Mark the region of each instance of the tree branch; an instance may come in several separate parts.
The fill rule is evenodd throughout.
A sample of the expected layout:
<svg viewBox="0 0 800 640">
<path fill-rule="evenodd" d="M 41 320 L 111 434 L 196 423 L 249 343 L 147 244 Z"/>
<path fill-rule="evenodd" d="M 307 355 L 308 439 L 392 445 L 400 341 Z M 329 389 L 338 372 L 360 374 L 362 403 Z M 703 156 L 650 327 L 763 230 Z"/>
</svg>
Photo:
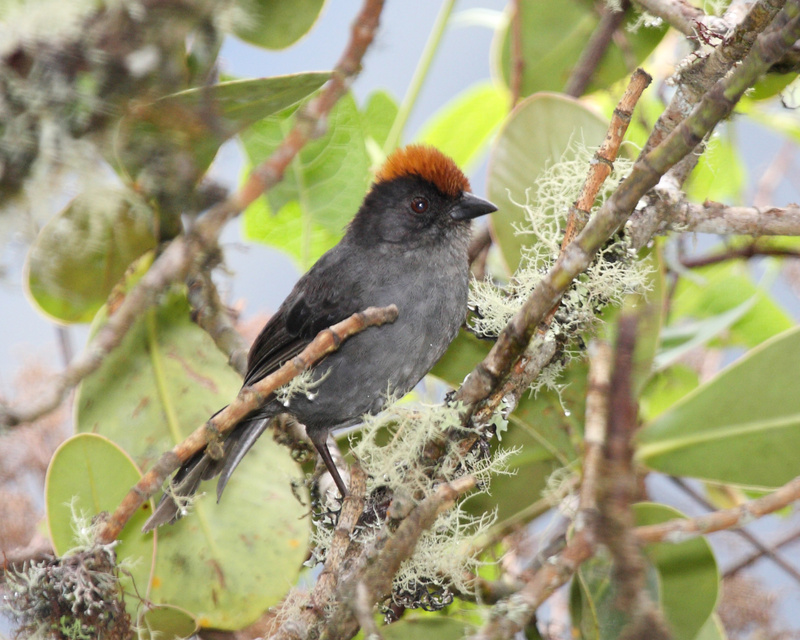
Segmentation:
<svg viewBox="0 0 800 640">
<path fill-rule="evenodd" d="M 800 235 L 800 206 L 792 204 L 785 207 L 728 206 L 720 202 L 708 201 L 701 204 L 689 202 L 685 194 L 674 185 L 667 185 L 662 182 L 648 198 L 646 206 L 636 211 L 632 216 L 628 227 L 634 249 L 640 249 L 647 245 L 654 234 L 669 230 L 726 235 L 772 236 L 777 235 Z"/>
<path fill-rule="evenodd" d="M 107 544 L 115 540 L 130 518 L 140 506 L 160 488 L 167 477 L 196 453 L 228 432 L 252 411 L 265 403 L 272 392 L 312 366 L 321 358 L 339 348 L 342 342 L 351 336 L 371 326 L 378 326 L 395 320 L 398 313 L 395 305 L 383 308 L 370 308 L 322 331 L 298 356 L 287 362 L 276 371 L 251 386 L 243 387 L 234 401 L 193 432 L 182 442 L 161 456 L 153 466 L 129 492 L 97 534 L 98 544 Z"/>
<path fill-rule="evenodd" d="M 693 37 L 696 33 L 696 24 L 704 22 L 707 16 L 703 10 L 693 5 L 687 0 L 636 0 L 636 2 L 653 15 L 660 18 L 685 35 Z"/>
<path fill-rule="evenodd" d="M 598 537 L 609 550 L 613 560 L 612 578 L 616 586 L 617 596 L 614 606 L 628 615 L 630 620 L 621 632 L 621 638 L 665 639 L 670 637 L 663 620 L 645 588 L 645 563 L 638 542 L 633 534 L 634 518 L 631 506 L 637 495 L 637 482 L 633 464 L 633 439 L 637 426 L 638 406 L 633 394 L 632 378 L 638 322 L 637 316 L 623 313 L 619 320 L 614 365 L 609 394 L 608 429 L 598 501 L 600 516 Z"/>
<path fill-rule="evenodd" d="M 642 153 L 628 176 L 566 250 L 501 333 L 487 357 L 475 367 L 455 397 L 472 406 L 487 398 L 502 381 L 527 346 L 533 334 L 548 312 L 566 290 L 574 278 L 590 265 L 596 252 L 626 220 L 641 197 L 658 182 L 661 176 L 691 151 L 720 120 L 728 116 L 741 96 L 800 36 L 800 0 L 792 0 L 785 8 L 786 24 L 759 36 L 753 48 L 743 61 L 731 74 L 720 80 L 704 96 L 690 115 L 657 146 L 647 153 Z"/>
<path fill-rule="evenodd" d="M 800 475 L 774 492 L 732 508 L 717 511 L 693 518 L 673 520 L 658 524 L 639 527 L 635 529 L 636 538 L 642 543 L 663 542 L 678 543 L 702 535 L 746 525 L 754 520 L 779 510 L 800 499 Z"/>
<path fill-rule="evenodd" d="M 575 66 L 572 70 L 564 89 L 564 94 L 578 98 L 583 95 L 591 80 L 605 53 L 612 42 L 614 34 L 624 22 L 626 15 L 626 11 L 630 6 L 629 0 L 624 0 L 620 10 L 615 10 L 607 4 L 602 5 L 600 22 L 595 29 Z"/>
<path fill-rule="evenodd" d="M 108 353 L 119 345 L 128 330 L 144 309 L 155 303 L 157 296 L 171 284 L 185 279 L 195 261 L 203 261 L 205 256 L 215 250 L 218 236 L 225 224 L 236 216 L 264 192 L 280 182 L 286 169 L 305 144 L 326 131 L 325 118 L 336 102 L 347 90 L 360 69 L 362 59 L 375 36 L 384 0 L 366 0 L 352 27 L 351 37 L 331 77 L 322 90 L 296 117 L 294 126 L 281 144 L 268 159 L 255 168 L 239 191 L 207 212 L 187 234 L 175 238 L 157 259 L 152 266 L 73 363 L 50 383 L 37 404 L 25 409 L 15 409 L 0 405 L 0 425 L 11 426 L 31 421 L 55 409 L 75 385 L 99 367 Z"/>
<path fill-rule="evenodd" d="M 202 269 L 189 276 L 187 283 L 189 302 L 192 308 L 192 318 L 214 341 L 219 350 L 228 356 L 228 364 L 241 375 L 245 375 L 247 367 L 248 344 L 234 326 L 229 311 L 221 301 L 216 287 L 207 269 Z"/>
</svg>

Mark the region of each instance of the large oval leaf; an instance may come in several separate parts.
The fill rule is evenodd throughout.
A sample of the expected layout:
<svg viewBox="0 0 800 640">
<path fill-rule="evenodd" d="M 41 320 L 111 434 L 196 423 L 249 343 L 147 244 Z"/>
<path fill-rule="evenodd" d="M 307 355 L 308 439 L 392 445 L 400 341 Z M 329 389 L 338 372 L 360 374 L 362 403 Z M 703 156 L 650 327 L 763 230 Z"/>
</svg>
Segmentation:
<svg viewBox="0 0 800 640">
<path fill-rule="evenodd" d="M 520 94 L 528 95 L 541 91 L 562 91 L 600 20 L 596 4 L 588 0 L 563 0 L 559 2 L 548 0 L 521 0 L 521 40 L 524 63 Z M 664 36 L 666 29 L 666 25 L 659 28 L 640 28 L 632 33 L 621 27 L 617 33 L 626 42 L 621 48 L 615 39 L 604 54 L 588 88 L 589 92 L 606 87 L 628 74 L 651 52 Z M 510 35 L 510 20 L 497 32 L 493 44 L 496 72 L 509 87 L 511 74 Z M 630 7 L 624 24 L 628 25 L 636 21 L 638 14 Z"/>
<path fill-rule="evenodd" d="M 153 212 L 140 196 L 130 190 L 120 187 L 106 187 L 88 190 L 74 199 L 69 205 L 42 228 L 29 252 L 26 270 L 26 283 L 32 299 L 45 314 L 60 322 L 89 322 L 132 262 L 157 244 Z"/>
<path fill-rule="evenodd" d="M 561 158 L 565 153 L 571 140 L 583 141 L 589 147 L 598 146 L 605 137 L 608 123 L 576 100 L 555 94 L 537 94 L 521 102 L 507 119 L 493 147 L 490 159 L 487 190 L 489 197 L 500 209 L 489 218 L 494 237 L 511 272 L 516 271 L 526 237 L 516 235 L 515 226 L 525 222 L 525 210 L 519 205 L 526 203 L 526 190 L 530 189 L 543 169 Z"/>
<path fill-rule="evenodd" d="M 77 533 L 75 517 L 85 518 L 85 524 L 102 512 L 113 512 L 127 493 L 142 477 L 132 459 L 114 443 L 102 436 L 91 434 L 78 434 L 62 443 L 52 457 L 45 480 L 45 505 L 48 527 L 54 550 L 61 556 L 76 547 L 88 545 L 87 534 Z M 120 578 L 126 596 L 126 607 L 132 615 L 141 604 L 136 594 L 147 597 L 153 563 L 154 545 L 153 537 L 141 533 L 142 526 L 152 512 L 152 502 L 148 501 L 139 508 L 118 536 L 119 543 L 115 548 L 118 563 L 125 563 L 126 571 L 121 573 Z"/>
<path fill-rule="evenodd" d="M 678 544 L 662 543 L 647 545 L 643 550 L 647 560 L 646 587 L 652 599 L 658 602 L 675 640 L 695 640 L 701 630 L 714 631 L 705 627 L 715 608 L 719 586 L 719 575 L 713 551 L 705 538 L 699 537 Z M 570 605 L 573 618 L 583 640 L 616 640 L 629 620 L 628 613 L 614 607 L 617 594 L 611 575 L 612 567 L 608 557 L 598 556 L 581 567 L 573 584 Z M 632 506 L 637 526 L 653 524 L 685 516 L 670 506 L 652 503 L 639 503 Z"/>
<path fill-rule="evenodd" d="M 219 506 L 210 495 L 199 498 L 188 515 L 176 524 L 159 529 L 156 563 L 150 596 L 153 603 L 179 606 L 195 615 L 200 625 L 229 629 L 244 627 L 282 598 L 296 579 L 307 548 L 308 522 L 300 518 L 307 512 L 294 495 L 291 484 L 302 476 L 288 451 L 266 436 L 257 443 L 234 474 Z M 190 321 L 188 304 L 181 288 L 166 295 L 160 306 L 149 310 L 133 325 L 118 348 L 108 356 L 99 370 L 82 382 L 76 402 L 76 422 L 78 430 L 102 433 L 122 445 L 138 460 L 149 467 L 158 455 L 178 442 L 236 395 L 241 382 L 206 333 Z M 214 495 L 214 487 L 202 488 Z"/>
<path fill-rule="evenodd" d="M 637 458 L 650 468 L 667 473 L 764 488 L 780 486 L 798 475 L 797 452 L 800 448 L 800 395 L 797 391 L 797 381 L 800 377 L 800 327 L 796 327 L 764 343 L 724 370 L 711 381 L 695 390 L 643 428 L 638 435 Z"/>
<path fill-rule="evenodd" d="M 693 640 L 704 626 L 714 610 L 718 597 L 720 576 L 712 548 L 704 537 L 698 537 L 679 543 L 657 543 L 644 546 L 644 552 L 659 574 L 660 605 L 676 640 Z M 685 518 L 684 514 L 667 505 L 645 502 L 633 505 L 637 527 L 656 524 L 677 518 Z"/>
<path fill-rule="evenodd" d="M 316 21 L 326 0 L 236 0 L 236 10 L 240 14 L 233 26 L 233 33 L 246 42 L 269 49 L 282 49 L 288 47 L 309 31 Z"/>
</svg>

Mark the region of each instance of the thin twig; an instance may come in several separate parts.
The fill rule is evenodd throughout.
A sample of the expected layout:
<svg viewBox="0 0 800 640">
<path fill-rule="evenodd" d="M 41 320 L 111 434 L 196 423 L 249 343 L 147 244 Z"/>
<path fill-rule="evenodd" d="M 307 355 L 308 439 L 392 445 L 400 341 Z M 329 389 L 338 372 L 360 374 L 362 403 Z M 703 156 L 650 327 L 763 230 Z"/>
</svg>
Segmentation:
<svg viewBox="0 0 800 640">
<path fill-rule="evenodd" d="M 635 1 L 651 14 L 660 18 L 682 33 L 687 36 L 695 36 L 698 22 L 704 22 L 707 16 L 703 10 L 693 5 L 687 0 L 637 0 Z"/>
<path fill-rule="evenodd" d="M 226 223 L 236 216 L 264 192 L 280 182 L 286 169 L 305 144 L 324 133 L 326 117 L 336 102 L 347 90 L 360 69 L 362 59 L 376 32 L 384 0 L 366 0 L 352 27 L 351 37 L 330 79 L 319 94 L 301 110 L 291 131 L 270 157 L 253 170 L 239 191 L 207 212 L 190 231 L 172 241 L 91 341 L 84 351 L 60 374 L 50 381 L 35 405 L 20 410 L 0 405 L 0 426 L 10 426 L 33 421 L 57 408 L 72 388 L 101 365 L 108 353 L 118 346 L 129 329 L 145 308 L 155 303 L 159 295 L 172 283 L 182 281 L 190 271 L 191 264 L 215 249 L 219 234 Z"/>
<path fill-rule="evenodd" d="M 800 258 L 800 250 L 775 247 L 761 246 L 756 241 L 743 247 L 735 248 L 730 248 L 725 251 L 712 255 L 681 259 L 681 266 L 688 268 L 697 268 L 720 263 L 731 260 L 744 259 L 748 259 L 759 256 L 785 257 L 794 258 Z"/>
<path fill-rule="evenodd" d="M 512 0 L 512 6 L 510 31 L 511 41 L 510 45 L 511 51 L 511 80 L 510 84 L 511 94 L 511 109 L 518 103 L 521 96 L 522 83 L 525 69 L 525 61 L 522 37 L 522 4 L 521 0 Z"/>
<path fill-rule="evenodd" d="M 588 175 L 582 186 L 580 195 L 570 208 L 561 249 L 561 256 L 587 223 L 590 213 L 601 187 L 612 171 L 622 142 L 631 120 L 634 108 L 644 90 L 652 81 L 652 77 L 641 69 L 637 69 L 632 75 L 627 88 L 614 111 L 605 139 L 594 155 Z M 539 329 L 540 333 L 545 332 L 550 326 L 558 310 L 558 303 L 552 308 Z"/>
<path fill-rule="evenodd" d="M 627 10 L 630 6 L 629 0 L 625 0 L 621 5 L 620 10 L 616 10 L 607 4 L 603 4 L 601 17 L 599 22 L 571 73 L 564 90 L 564 94 L 578 98 L 584 94 L 595 72 L 612 41 L 615 33 L 624 22 Z"/>
<path fill-rule="evenodd" d="M 800 477 L 796 477 L 772 493 L 731 508 L 717 511 L 692 518 L 671 520 L 660 524 L 638 527 L 634 532 L 641 543 L 664 542 L 678 543 L 702 535 L 722 530 L 732 529 L 743 526 L 754 520 L 779 510 L 800 499 Z"/>
<path fill-rule="evenodd" d="M 242 376 L 246 374 L 248 347 L 247 343 L 235 328 L 229 311 L 222 302 L 216 287 L 208 271 L 200 270 L 188 279 L 187 283 L 188 291 L 188 299 L 192 309 L 192 318 L 213 339 L 219 350 L 227 356 L 229 365 Z"/>
<path fill-rule="evenodd" d="M 286 363 L 273 373 L 252 385 L 243 388 L 233 402 L 193 432 L 171 450 L 163 454 L 153 466 L 129 492 L 97 534 L 99 544 L 108 544 L 116 538 L 130 518 L 141 505 L 159 489 L 168 476 L 199 451 L 232 429 L 252 411 L 265 403 L 272 392 L 312 366 L 325 355 L 338 349 L 343 341 L 366 328 L 394 321 L 398 313 L 395 305 L 383 308 L 369 308 L 323 331 L 297 356 Z"/>
<path fill-rule="evenodd" d="M 666 188 L 659 188 L 657 197 L 651 198 L 647 206 L 636 212 L 632 218 L 629 227 L 634 248 L 641 248 L 649 242 L 653 233 L 670 229 L 681 231 L 727 235 L 769 236 L 776 235 L 800 235 L 800 206 L 794 205 L 783 207 L 750 207 L 728 206 L 720 202 L 708 201 L 701 204 L 688 202 L 684 193 L 678 189 Z"/>
<path fill-rule="evenodd" d="M 586 396 L 586 412 L 584 436 L 583 467 L 579 498 L 579 512 L 591 513 L 597 510 L 597 492 L 605 444 L 609 411 L 609 395 L 612 364 L 612 353 L 610 345 L 603 340 L 596 339 L 589 345 L 589 361 L 588 384 Z"/>
<path fill-rule="evenodd" d="M 786 23 L 782 26 L 760 35 L 750 52 L 740 65 L 710 89 L 687 118 L 657 147 L 639 157 L 628 176 L 566 250 L 504 329 L 487 357 L 475 367 L 455 396 L 472 409 L 502 384 L 507 374 L 524 351 L 536 329 L 576 276 L 590 266 L 596 252 L 626 220 L 643 195 L 657 183 L 661 176 L 692 150 L 719 121 L 728 116 L 741 96 L 800 36 L 800 7 L 798 2 L 787 3 L 785 11 Z"/>
<path fill-rule="evenodd" d="M 755 536 L 745 529 L 735 529 L 734 533 L 745 540 L 758 551 L 760 556 L 765 556 L 800 585 L 800 571 L 787 562 L 784 558 L 774 552 L 765 545 Z M 713 510 L 713 505 L 707 500 L 684 480 L 673 476 L 670 480 L 678 487 L 698 503 L 708 510 Z"/>
<path fill-rule="evenodd" d="M 755 563 L 766 554 L 759 550 L 747 557 L 742 559 L 735 564 L 725 570 L 723 574 L 723 579 L 731 577 L 735 575 L 739 572 Z M 800 537 L 800 530 L 794 530 L 785 535 L 780 539 L 770 543 L 768 548 L 772 553 L 784 547 L 797 541 Z"/>
</svg>

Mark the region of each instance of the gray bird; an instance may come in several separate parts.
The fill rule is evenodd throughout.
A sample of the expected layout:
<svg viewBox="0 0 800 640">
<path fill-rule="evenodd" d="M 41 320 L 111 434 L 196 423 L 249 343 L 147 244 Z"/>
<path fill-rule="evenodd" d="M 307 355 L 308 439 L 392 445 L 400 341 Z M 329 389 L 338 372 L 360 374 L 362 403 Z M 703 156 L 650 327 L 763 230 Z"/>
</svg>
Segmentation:
<svg viewBox="0 0 800 640">
<path fill-rule="evenodd" d="M 220 475 L 217 490 L 218 501 L 233 471 L 276 414 L 289 413 L 302 423 L 344 498 L 348 492 L 325 444 L 330 431 L 358 423 L 363 415 L 381 411 L 389 394 L 399 397 L 411 390 L 445 352 L 466 317 L 469 273 L 468 250 L 471 234 L 471 219 L 497 210 L 493 204 L 472 194 L 467 179 L 452 159 L 430 146 L 411 145 L 390 154 L 341 241 L 319 259 L 300 280 L 251 346 L 244 385 L 249 385 L 272 373 L 283 363 L 300 353 L 321 330 L 369 307 L 397 306 L 400 314 L 395 322 L 354 335 L 313 369 L 319 383 L 312 394 L 295 394 L 285 406 L 274 397 L 235 427 L 225 440 L 223 458 L 215 460 L 202 451 L 182 466 L 173 479 L 174 493 L 184 496 L 193 494 L 201 481 Z M 179 507 L 167 492 L 144 527 L 146 531 L 181 517 Z"/>
</svg>

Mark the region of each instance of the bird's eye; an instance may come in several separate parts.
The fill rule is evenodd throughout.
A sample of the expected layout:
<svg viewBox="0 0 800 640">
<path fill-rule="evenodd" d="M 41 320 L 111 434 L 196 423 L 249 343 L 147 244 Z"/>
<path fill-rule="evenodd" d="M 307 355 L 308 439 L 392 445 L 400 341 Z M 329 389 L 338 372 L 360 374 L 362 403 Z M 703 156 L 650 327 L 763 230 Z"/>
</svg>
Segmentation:
<svg viewBox="0 0 800 640">
<path fill-rule="evenodd" d="M 425 213 L 429 207 L 429 203 L 427 199 L 423 197 L 415 197 L 411 202 L 411 208 L 414 213 L 419 214 Z"/>
</svg>

